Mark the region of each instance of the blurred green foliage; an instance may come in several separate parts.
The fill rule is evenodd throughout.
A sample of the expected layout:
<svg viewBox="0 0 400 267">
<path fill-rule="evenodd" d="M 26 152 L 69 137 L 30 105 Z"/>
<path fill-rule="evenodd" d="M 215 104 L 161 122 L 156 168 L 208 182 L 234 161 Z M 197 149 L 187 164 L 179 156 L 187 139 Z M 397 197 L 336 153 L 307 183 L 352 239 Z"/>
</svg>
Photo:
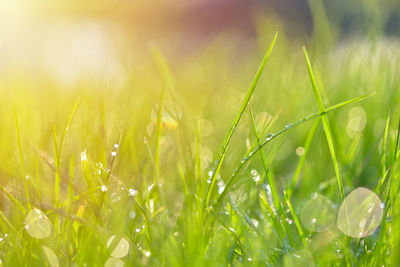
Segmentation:
<svg viewBox="0 0 400 267">
<path fill-rule="evenodd" d="M 10 72 L 0 75 L 0 181 L 2 193 L 0 220 L 0 258 L 5 266 L 99 266 L 124 262 L 126 266 L 264 266 L 345 266 L 395 266 L 399 264 L 399 186 L 398 130 L 400 90 L 400 60 L 399 39 L 386 37 L 379 29 L 383 22 L 382 16 L 375 9 L 376 1 L 364 1 L 365 13 L 375 19 L 366 34 L 343 41 L 338 36 L 339 27 L 332 22 L 321 1 L 314 0 L 310 2 L 314 21 L 313 37 L 306 41 L 288 38 L 278 20 L 258 18 L 257 23 L 257 38 L 253 41 L 241 41 L 228 34 L 217 38 L 206 47 L 178 61 L 169 59 L 156 48 L 149 49 L 137 62 L 122 62 L 123 82 L 117 84 L 89 75 L 66 85 L 44 74 Z M 329 210 L 339 210 L 341 200 L 330 152 L 322 124 L 308 121 L 292 127 L 291 123 L 319 111 L 302 50 L 303 44 L 308 48 L 316 80 L 325 108 L 376 91 L 375 95 L 325 114 L 329 125 L 345 196 L 360 186 L 374 191 L 385 204 L 380 228 L 372 235 L 361 239 L 346 237 L 332 221 L 328 230 L 321 232 L 308 231 L 298 219 L 305 203 L 317 192 L 333 203 Z M 281 30 L 278 39 L 250 101 L 254 118 L 245 110 L 234 132 L 216 180 L 217 188 L 211 192 L 209 208 L 204 201 L 208 186 L 225 137 L 276 29 Z M 263 140 L 285 128 L 284 132 L 266 144 L 263 150 L 265 158 L 255 155 L 244 164 L 223 198 L 219 198 L 232 174 L 257 143 L 256 131 Z M 47 217 L 52 224 L 51 235 L 37 239 L 25 229 L 29 223 L 40 228 L 40 221 Z M 275 181 L 282 209 L 278 211 L 270 190 L 269 179 Z M 36 221 L 27 223 L 26 216 L 33 209 L 40 209 L 46 215 Z M 289 196 L 286 191 L 302 161 L 299 178 Z M 116 250 L 126 249 L 127 240 L 130 253 L 118 260 Z M 219 199 L 221 207 L 214 205 Z"/>
</svg>

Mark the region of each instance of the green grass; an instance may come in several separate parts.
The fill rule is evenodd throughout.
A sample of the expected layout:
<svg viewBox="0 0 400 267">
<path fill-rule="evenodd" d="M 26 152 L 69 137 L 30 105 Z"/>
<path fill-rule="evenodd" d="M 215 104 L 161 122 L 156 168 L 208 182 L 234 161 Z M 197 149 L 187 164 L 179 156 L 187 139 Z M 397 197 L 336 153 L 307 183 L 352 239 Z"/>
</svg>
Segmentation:
<svg viewBox="0 0 400 267">
<path fill-rule="evenodd" d="M 123 88 L 107 87 L 91 76 L 69 87 L 68 91 L 45 75 L 38 77 L 4 75 L 0 77 L 0 187 L 2 194 L 0 216 L 0 260 L 8 266 L 102 266 L 108 261 L 121 261 L 128 266 L 398 266 L 400 242 L 400 200 L 399 143 L 400 55 L 397 44 L 385 39 L 337 46 L 331 40 L 329 51 L 323 51 L 316 41 L 308 53 L 298 41 L 285 42 L 285 34 L 265 37 L 260 34 L 258 46 L 251 47 L 245 57 L 239 57 L 237 44 L 217 41 L 205 49 L 188 56 L 183 62 L 172 64 L 156 45 L 151 46 L 146 60 L 126 72 L 132 73 Z M 384 204 L 380 225 L 373 234 L 362 238 L 349 238 L 337 228 L 337 221 L 331 221 L 327 231 L 315 232 L 307 228 L 300 216 L 305 203 L 319 194 L 329 199 L 336 211 L 351 192 L 360 187 L 365 187 L 376 193 Z M 51 222 L 51 234 L 42 239 L 31 236 L 26 227 L 26 215 L 40 209 Z M 38 217 L 27 227 L 39 232 L 46 231 L 43 217 Z M 119 244 L 120 237 L 130 244 L 126 254 Z M 118 260 L 114 258 L 116 254 L 124 255 Z"/>
</svg>

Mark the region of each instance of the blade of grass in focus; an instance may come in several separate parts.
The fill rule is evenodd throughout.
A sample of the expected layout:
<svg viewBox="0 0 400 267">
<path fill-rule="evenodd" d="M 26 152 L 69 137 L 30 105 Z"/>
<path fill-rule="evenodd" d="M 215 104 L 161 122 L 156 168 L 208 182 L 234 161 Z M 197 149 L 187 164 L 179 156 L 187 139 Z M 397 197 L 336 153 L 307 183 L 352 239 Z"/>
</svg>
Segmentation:
<svg viewBox="0 0 400 267">
<path fill-rule="evenodd" d="M 345 198 L 343 181 L 341 176 L 334 146 L 333 139 L 329 123 L 328 117 L 324 114 L 321 117 L 321 119 L 323 124 L 324 130 L 331 155 L 336 175 L 338 182 L 339 191 L 342 202 Z M 305 57 L 310 78 L 312 85 L 313 90 L 317 101 L 320 112 L 325 113 L 326 112 L 317 84 L 308 55 L 307 51 L 305 47 L 303 47 L 303 50 Z"/>
<path fill-rule="evenodd" d="M 252 95 L 257 85 L 265 66 L 265 65 L 269 58 L 276 41 L 278 33 L 276 33 L 271 44 L 270 45 L 254 78 L 246 95 L 236 115 L 227 135 L 224 140 L 220 154 L 218 161 L 217 159 L 217 164 L 212 172 L 210 185 L 208 187 L 204 201 L 204 207 L 208 207 L 209 202 L 211 198 L 212 193 L 215 186 L 217 174 L 218 174 L 223 162 L 227 152 L 232 136 L 235 131 L 238 124 L 246 107 L 249 102 Z"/>
<path fill-rule="evenodd" d="M 291 243 L 293 244 L 292 238 L 290 233 L 288 229 L 288 224 L 286 220 L 286 216 L 285 216 L 283 207 L 281 202 L 276 184 L 270 172 L 265 154 L 261 146 L 260 136 L 259 136 L 254 118 L 251 107 L 249 104 L 249 112 L 253 130 L 254 132 L 259 150 L 259 152 L 266 177 L 271 190 L 274 206 L 275 204 L 275 209 L 276 209 L 286 233 Z"/>
<path fill-rule="evenodd" d="M 220 207 L 224 198 L 226 194 L 230 189 L 232 187 L 236 177 L 238 174 L 247 163 L 255 154 L 257 152 L 263 147 L 274 139 L 290 130 L 291 129 L 308 121 L 322 116 L 329 112 L 333 111 L 340 108 L 348 105 L 354 103 L 361 101 L 375 94 L 375 91 L 373 93 L 347 100 L 327 108 L 322 112 L 316 112 L 304 117 L 301 119 L 292 123 L 288 124 L 280 130 L 273 134 L 269 134 L 265 137 L 265 141 L 262 142 L 260 146 L 250 152 L 246 153 L 246 154 L 242 159 L 238 167 L 233 171 L 224 188 L 224 189 L 215 202 L 216 210 Z M 290 125 L 290 127 L 287 126 Z"/>
</svg>

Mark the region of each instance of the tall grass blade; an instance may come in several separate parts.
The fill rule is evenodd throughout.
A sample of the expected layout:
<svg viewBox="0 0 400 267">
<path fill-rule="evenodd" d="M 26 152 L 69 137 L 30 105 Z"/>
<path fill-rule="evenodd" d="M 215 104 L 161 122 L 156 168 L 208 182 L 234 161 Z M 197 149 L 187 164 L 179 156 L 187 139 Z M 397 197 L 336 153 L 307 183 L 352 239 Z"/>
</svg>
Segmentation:
<svg viewBox="0 0 400 267">
<path fill-rule="evenodd" d="M 16 129 L 18 146 L 19 160 L 19 164 L 22 170 L 25 171 L 25 165 L 23 161 L 22 145 L 21 138 L 19 123 L 18 115 L 16 110 L 14 107 L 14 113 L 15 125 Z M 27 202 L 28 210 L 31 210 L 30 195 L 29 190 L 28 183 L 27 179 L 22 178 L 23 180 L 24 187 L 25 193 L 26 199 L 27 197 Z M 24 175 L 19 175 L 22 177 L 24 177 Z"/>
<path fill-rule="evenodd" d="M 60 191 L 60 163 L 58 146 L 57 137 L 56 133 L 55 124 L 53 124 L 53 132 L 54 152 L 55 171 L 54 200 L 54 205 L 57 207 L 59 203 L 60 195 L 59 197 Z"/>
<path fill-rule="evenodd" d="M 375 91 L 373 93 L 345 101 L 342 102 L 327 108 L 326 108 L 324 112 L 319 112 L 313 113 L 307 116 L 306 116 L 299 120 L 289 124 L 274 134 L 268 134 L 265 139 L 261 146 L 256 148 L 250 152 L 246 153 L 246 154 L 242 159 L 239 165 L 232 173 L 223 191 L 218 197 L 216 201 L 216 208 L 219 207 L 226 194 L 230 189 L 233 184 L 235 179 L 238 174 L 251 158 L 262 148 L 267 144 L 279 136 L 283 134 L 293 128 L 299 125 L 311 120 L 322 116 L 329 112 L 333 111 L 339 108 L 346 106 L 350 104 L 355 103 L 375 94 Z M 287 126 L 290 125 L 290 127 Z"/>
<path fill-rule="evenodd" d="M 279 195 L 275 182 L 272 176 L 271 176 L 266 157 L 264 152 L 262 148 L 261 147 L 261 143 L 259 134 L 257 130 L 256 125 L 252 111 L 252 110 L 249 104 L 249 112 L 252 125 L 254 133 L 256 137 L 257 144 L 259 148 L 259 154 L 260 154 L 264 170 L 264 171 L 266 175 L 269 186 L 270 186 L 274 204 L 279 213 L 282 219 L 283 217 L 284 219 L 284 214 Z"/>
<path fill-rule="evenodd" d="M 265 65 L 269 58 L 277 38 L 278 33 L 276 33 L 273 40 L 268 49 L 256 74 L 244 99 L 236 115 L 222 146 L 222 150 L 221 150 L 217 165 L 214 170 L 211 177 L 211 182 L 207 190 L 206 195 L 204 199 L 204 206 L 207 207 L 211 197 L 211 195 L 215 186 L 217 174 L 218 174 L 223 162 L 233 134 L 235 130 L 250 99 L 254 91 L 262 73 L 264 69 Z"/>
<path fill-rule="evenodd" d="M 65 138 L 70 128 L 70 126 L 77 110 L 80 103 L 80 98 L 78 98 L 74 105 L 69 117 L 66 125 L 64 129 L 60 140 L 59 150 L 58 154 L 59 156 L 59 160 L 61 163 L 63 149 L 64 141 Z"/>
<path fill-rule="evenodd" d="M 340 174 L 339 165 L 337 159 L 335 150 L 333 140 L 328 118 L 324 113 L 321 117 L 328 145 L 331 155 L 338 183 L 341 200 L 343 201 L 345 197 L 344 191 L 344 187 L 342 178 Z M 312 68 L 310 60 L 307 52 L 305 47 L 303 47 L 303 51 L 305 56 L 306 61 L 310 78 L 315 96 L 318 104 L 319 109 L 321 113 L 326 112 L 320 93 L 318 87 Z"/>
</svg>

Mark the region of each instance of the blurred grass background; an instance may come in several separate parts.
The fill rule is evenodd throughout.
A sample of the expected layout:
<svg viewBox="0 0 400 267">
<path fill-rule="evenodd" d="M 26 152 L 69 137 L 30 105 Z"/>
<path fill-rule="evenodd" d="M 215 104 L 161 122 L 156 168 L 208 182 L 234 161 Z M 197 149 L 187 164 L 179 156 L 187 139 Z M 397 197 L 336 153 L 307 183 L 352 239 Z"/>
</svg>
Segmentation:
<svg viewBox="0 0 400 267">
<path fill-rule="evenodd" d="M 306 233 L 312 247 L 304 249 L 293 223 L 284 241 L 280 240 L 259 201 L 259 193 L 266 190 L 262 161 L 256 156 L 241 171 L 222 212 L 210 223 L 209 214 L 202 209 L 202 199 L 206 189 L 208 174 L 218 156 L 220 146 L 262 58 L 276 31 L 279 37 L 251 101 L 258 131 L 267 125 L 267 133 L 275 133 L 286 125 L 318 111 L 301 46 L 305 46 L 309 51 L 326 107 L 376 91 L 375 95 L 363 101 L 329 113 L 334 142 L 347 194 L 357 187 L 375 188 L 384 175 L 381 155 L 394 154 L 398 130 L 400 82 L 400 7 L 397 1 L 176 1 L 45 1 L 0 1 L 0 182 L 4 192 L 14 197 L 14 201 L 4 194 L 1 201 L 3 220 L 0 258 L 6 266 L 31 266 L 49 264 L 41 247 L 51 247 L 62 266 L 102 266 L 112 253 L 106 245 L 111 234 L 122 236 L 130 243 L 130 252 L 123 260 L 127 266 L 240 265 L 270 266 L 311 264 L 339 266 L 345 264 L 394 264 L 399 260 L 393 254 L 400 238 L 396 234 L 384 249 L 371 252 L 382 239 L 377 234 L 364 240 L 366 248 L 357 240 L 349 241 L 334 230 L 320 234 Z M 298 214 L 313 192 L 327 196 L 338 208 L 341 200 L 323 128 L 319 125 L 306 159 L 303 171 L 292 198 L 294 209 Z M 306 122 L 275 139 L 264 148 L 270 169 L 281 195 L 295 171 L 312 124 Z M 250 118 L 246 111 L 233 137 L 218 179 L 222 187 L 255 139 Z M 24 230 L 24 218 L 32 207 L 40 209 L 49 216 L 53 228 L 51 236 L 42 240 L 32 239 Z M 387 147 L 383 148 L 385 124 L 390 113 Z M 261 182 L 253 180 L 252 169 L 261 174 Z M 160 57 L 164 57 L 169 71 L 160 66 Z M 292 220 L 285 207 L 286 220 Z M 16 208 L 19 204 L 25 208 L 25 212 Z"/>
</svg>

